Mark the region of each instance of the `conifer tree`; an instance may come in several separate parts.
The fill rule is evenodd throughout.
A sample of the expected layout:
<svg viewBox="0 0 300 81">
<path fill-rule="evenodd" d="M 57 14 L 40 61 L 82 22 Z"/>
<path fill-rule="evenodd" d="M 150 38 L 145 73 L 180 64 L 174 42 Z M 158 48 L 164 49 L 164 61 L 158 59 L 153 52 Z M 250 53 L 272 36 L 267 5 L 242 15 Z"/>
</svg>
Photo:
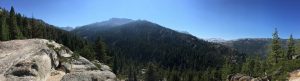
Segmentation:
<svg viewBox="0 0 300 81">
<path fill-rule="evenodd" d="M 247 74 L 248 75 L 250 71 L 249 64 L 249 59 L 247 57 L 246 60 L 242 65 L 242 67 L 241 71 L 243 74 Z"/>
<path fill-rule="evenodd" d="M 96 46 L 95 45 L 95 50 L 97 54 L 98 55 L 96 55 L 98 60 L 102 62 L 106 62 L 107 58 L 106 49 L 105 43 L 98 37 L 95 44 Z"/>
<path fill-rule="evenodd" d="M 279 39 L 277 28 L 275 28 L 275 32 L 273 34 L 272 43 L 272 47 L 271 45 L 272 49 L 271 52 L 268 58 L 270 59 L 268 60 L 272 63 L 270 64 L 276 64 L 280 61 L 279 60 L 281 57 L 282 56 L 281 53 L 280 38 Z"/>
<path fill-rule="evenodd" d="M 256 55 L 254 60 L 253 58 L 253 63 L 255 63 L 251 66 L 253 67 L 249 67 L 253 69 L 251 70 L 254 71 L 252 75 L 254 76 L 258 76 L 263 75 L 265 71 L 264 72 L 263 67 L 267 67 L 266 66 L 262 66 L 262 62 L 260 56 L 257 55 L 257 57 Z"/>
<path fill-rule="evenodd" d="M 130 66 L 129 71 L 128 77 L 128 81 L 134 81 L 134 77 L 133 73 L 132 66 Z"/>
<path fill-rule="evenodd" d="M 112 69 L 113 73 L 118 74 L 118 67 L 117 56 L 115 54 L 113 60 L 113 65 Z"/>
<path fill-rule="evenodd" d="M 221 69 L 222 74 L 221 75 L 222 80 L 225 81 L 226 81 L 228 75 L 230 75 L 232 73 L 233 67 L 228 59 L 226 59 Z"/>
<path fill-rule="evenodd" d="M 23 31 L 24 26 L 23 28 L 23 19 L 21 14 L 20 13 L 16 13 L 18 14 L 15 14 L 17 25 L 21 31 L 22 29 Z"/>
<path fill-rule="evenodd" d="M 293 37 L 293 35 L 291 34 L 289 39 L 288 40 L 288 44 L 287 55 L 286 56 L 288 60 L 292 60 L 293 55 L 295 55 L 295 45 L 294 47 L 295 43 Z"/>
<path fill-rule="evenodd" d="M 29 20 L 30 19 L 24 18 L 22 23 L 24 24 L 22 24 L 24 28 L 23 31 L 23 35 L 28 38 L 32 38 L 31 34 L 32 36 L 31 31 L 32 31 L 31 28 Z"/>
<path fill-rule="evenodd" d="M 95 60 L 95 54 L 93 49 L 88 45 L 85 46 L 79 51 L 80 55 L 90 60 Z"/>
<path fill-rule="evenodd" d="M 33 16 L 30 21 L 31 31 L 29 31 L 31 35 L 31 37 L 36 38 L 34 37 L 38 37 L 36 33 L 37 31 L 37 24 Z"/>
<path fill-rule="evenodd" d="M 249 57 L 247 59 L 246 57 L 246 62 L 243 64 L 242 68 L 242 72 L 250 76 L 252 76 L 254 73 L 255 63 L 253 59 Z"/>
<path fill-rule="evenodd" d="M 145 81 L 159 81 L 157 74 L 155 70 L 155 66 L 153 64 L 149 64 L 148 70 L 147 70 L 146 74 Z"/>
<path fill-rule="evenodd" d="M 4 41 L 9 40 L 9 32 L 6 22 L 6 17 L 4 13 L 3 13 L 1 14 L 0 15 L 0 40 Z"/>
<path fill-rule="evenodd" d="M 10 39 L 21 39 L 23 36 L 21 32 L 20 31 L 19 26 L 18 28 L 17 24 L 14 8 L 12 7 L 11 6 L 10 15 L 9 21 L 10 20 L 8 23 L 9 23 L 10 37 Z"/>
</svg>

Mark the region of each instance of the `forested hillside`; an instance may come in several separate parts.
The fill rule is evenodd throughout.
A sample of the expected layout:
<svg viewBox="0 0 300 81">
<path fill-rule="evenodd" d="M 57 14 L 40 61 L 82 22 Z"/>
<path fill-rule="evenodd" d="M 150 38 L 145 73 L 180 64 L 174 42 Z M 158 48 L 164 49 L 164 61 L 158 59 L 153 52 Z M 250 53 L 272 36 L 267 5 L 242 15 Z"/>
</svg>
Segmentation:
<svg viewBox="0 0 300 81">
<path fill-rule="evenodd" d="M 137 20 L 122 25 L 112 26 L 107 26 L 87 25 L 72 31 L 83 37 L 84 37 L 90 41 L 95 41 L 98 37 L 105 42 L 110 50 L 114 55 L 112 61 L 114 62 L 115 68 L 113 68 L 114 72 L 120 75 L 127 75 L 134 74 L 130 71 L 137 72 L 147 68 L 149 64 L 154 67 L 156 67 L 155 72 L 161 77 L 155 77 L 158 79 L 166 79 L 169 81 L 174 81 L 178 80 L 185 81 L 200 81 L 198 80 L 207 81 L 217 81 L 221 80 L 221 74 L 222 76 L 221 68 L 224 62 L 225 61 L 232 64 L 237 65 L 241 63 L 244 56 L 244 54 L 239 53 L 235 50 L 227 47 L 223 45 L 214 43 L 207 42 L 189 34 L 181 33 L 161 26 L 157 24 L 142 20 Z M 138 77 L 142 79 L 142 74 L 138 73 Z"/>
<path fill-rule="evenodd" d="M 279 30 L 278 32 L 276 28 L 274 32 L 272 35 L 273 36 L 271 40 L 270 38 L 270 44 L 267 46 L 270 46 L 264 50 L 268 50 L 267 56 L 263 58 L 261 58 L 258 56 L 248 56 L 245 62 L 242 67 L 241 73 L 247 74 L 248 76 L 255 77 L 266 77 L 270 80 L 274 80 L 285 81 L 289 79 L 289 72 L 291 72 L 300 68 L 299 62 L 299 53 L 297 52 L 299 43 L 293 38 L 293 34 L 292 36 L 291 34 L 288 40 L 284 40 L 280 38 L 279 34 Z"/>
<path fill-rule="evenodd" d="M 41 20 L 33 18 L 29 18 L 25 16 L 23 16 L 19 13 L 16 13 L 13 7 L 12 6 L 10 11 L 8 11 L 2 8 L 0 10 L 0 40 L 3 41 L 18 39 L 20 39 L 41 38 L 55 41 L 59 43 L 63 44 L 69 48 L 77 53 L 79 53 L 83 56 L 89 59 L 95 59 L 99 58 L 94 56 L 99 54 L 99 53 L 94 51 L 94 49 L 96 47 L 90 44 L 85 40 L 80 37 L 76 36 L 76 35 L 66 31 L 60 29 L 55 26 L 46 23 Z M 100 49 L 95 49 L 96 50 L 102 50 Z"/>
<path fill-rule="evenodd" d="M 244 53 L 251 56 L 251 55 L 254 56 L 258 55 L 264 58 L 266 58 L 269 53 L 271 52 L 271 48 L 272 40 L 271 38 L 246 38 L 244 39 L 231 40 L 229 41 L 223 42 L 219 42 L 219 43 L 233 48 L 238 50 L 239 52 Z M 288 48 L 287 47 L 288 42 L 287 44 L 288 39 L 280 39 L 281 46 L 284 48 Z M 294 40 L 297 45 L 295 45 L 296 48 L 300 48 L 299 41 L 300 40 L 296 39 Z M 300 53 L 300 50 L 296 50 L 296 53 Z"/>
<path fill-rule="evenodd" d="M 267 50 L 270 48 L 271 42 L 272 41 L 271 38 L 250 38 L 246 39 L 240 39 L 234 40 L 223 42 L 220 43 L 222 44 L 236 49 L 240 52 L 245 53 L 249 55 L 258 55 L 264 57 L 266 57 L 268 53 L 271 50 Z"/>
</svg>

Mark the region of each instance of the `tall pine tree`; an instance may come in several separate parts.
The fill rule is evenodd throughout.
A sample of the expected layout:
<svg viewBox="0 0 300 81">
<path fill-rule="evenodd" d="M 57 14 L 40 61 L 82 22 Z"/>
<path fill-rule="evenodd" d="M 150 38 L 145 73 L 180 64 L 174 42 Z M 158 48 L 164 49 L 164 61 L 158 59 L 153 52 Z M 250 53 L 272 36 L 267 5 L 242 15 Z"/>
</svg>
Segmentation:
<svg viewBox="0 0 300 81">
<path fill-rule="evenodd" d="M 132 69 L 133 69 L 131 65 L 129 69 L 129 70 L 128 74 L 129 72 L 128 77 L 128 81 L 134 81 L 134 74 L 133 76 L 134 73 Z"/>
<path fill-rule="evenodd" d="M 5 13 L 2 13 L 1 11 L 0 18 L 0 40 L 4 41 L 9 40 L 9 32 L 6 22 L 6 17 Z"/>
<path fill-rule="evenodd" d="M 25 17 L 22 22 L 24 24 L 22 24 L 24 28 L 23 27 L 23 31 L 22 31 L 24 36 L 28 38 L 32 38 L 32 35 L 31 37 L 32 34 L 31 33 L 32 29 L 31 31 L 32 27 L 30 25 L 29 19 L 28 19 Z"/>
<path fill-rule="evenodd" d="M 96 53 L 97 59 L 98 60 L 102 62 L 106 62 L 107 58 L 106 49 L 105 43 L 98 37 L 95 44 L 96 46 L 95 47 L 95 51 L 97 54 Z"/>
<path fill-rule="evenodd" d="M 118 61 L 116 60 L 118 60 L 116 55 L 114 55 L 113 61 L 113 65 L 112 69 L 113 73 L 118 74 L 118 70 L 119 66 L 118 65 Z"/>
<path fill-rule="evenodd" d="M 281 58 L 282 54 L 281 56 L 281 51 L 280 38 L 279 39 L 277 28 L 275 28 L 275 32 L 273 34 L 272 43 L 272 47 L 271 45 L 272 50 L 270 54 L 269 53 L 269 57 L 268 57 L 270 62 L 272 63 L 270 64 L 277 64 L 278 63 L 280 58 Z"/>
<path fill-rule="evenodd" d="M 14 9 L 15 8 L 11 7 L 10 14 L 9 23 L 8 21 L 9 25 L 8 23 L 9 27 L 10 33 L 10 39 L 19 39 L 23 38 L 23 36 L 17 24 L 15 13 Z"/>
<path fill-rule="evenodd" d="M 295 54 L 295 45 L 294 47 L 295 43 L 293 37 L 293 35 L 290 35 L 290 38 L 288 40 L 288 44 L 287 55 L 286 56 L 288 60 L 291 60 L 292 58 Z"/>
<path fill-rule="evenodd" d="M 38 26 L 37 28 L 37 22 L 36 22 L 34 17 L 32 17 L 30 21 L 30 25 L 32 29 L 30 30 L 32 31 L 29 31 L 31 35 L 32 38 L 37 38 L 38 36 L 37 31 L 38 33 L 38 28 L 37 30 Z"/>
</svg>

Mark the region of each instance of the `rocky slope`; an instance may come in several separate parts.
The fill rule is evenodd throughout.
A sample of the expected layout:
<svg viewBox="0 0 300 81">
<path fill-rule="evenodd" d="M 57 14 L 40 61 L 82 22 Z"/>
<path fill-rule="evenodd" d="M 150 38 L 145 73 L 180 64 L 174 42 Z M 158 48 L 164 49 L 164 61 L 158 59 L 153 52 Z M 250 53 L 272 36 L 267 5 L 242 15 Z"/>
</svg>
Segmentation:
<svg viewBox="0 0 300 81">
<path fill-rule="evenodd" d="M 74 55 L 72 51 L 60 44 L 55 43 L 54 41 L 50 41 L 43 39 L 29 39 L 25 40 L 15 40 L 3 42 L 0 42 L 0 81 L 116 81 L 116 75 L 110 71 L 109 67 L 98 62 L 91 62 L 88 60 L 80 56 L 77 58 L 73 58 Z M 96 63 L 102 67 L 100 68 L 96 66 L 95 67 L 95 63 Z"/>
</svg>

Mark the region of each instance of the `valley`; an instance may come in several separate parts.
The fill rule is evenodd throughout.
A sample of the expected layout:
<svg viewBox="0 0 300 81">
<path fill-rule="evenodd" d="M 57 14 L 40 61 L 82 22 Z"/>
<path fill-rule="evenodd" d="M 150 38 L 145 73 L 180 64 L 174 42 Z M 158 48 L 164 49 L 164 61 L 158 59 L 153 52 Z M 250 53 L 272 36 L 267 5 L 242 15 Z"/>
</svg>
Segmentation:
<svg viewBox="0 0 300 81">
<path fill-rule="evenodd" d="M 203 4 L 188 2 L 189 6 L 184 3 L 179 6 L 172 4 L 156 6 L 151 6 L 151 8 L 139 8 L 139 6 L 145 6 L 145 3 L 141 4 L 131 3 L 132 5 L 124 7 L 125 4 L 117 2 L 109 5 L 95 1 L 95 3 L 88 1 L 84 3 L 73 1 L 80 5 L 80 7 L 72 5 L 68 6 L 62 5 L 64 1 L 52 7 L 53 3 L 48 3 L 44 5 L 32 5 L 24 8 L 24 5 L 14 4 L 8 7 L 8 5 L 1 5 L 0 10 L 0 81 L 300 81 L 300 47 L 299 34 L 296 30 L 298 25 L 292 24 L 295 21 L 285 22 L 290 20 L 276 20 L 278 15 L 274 14 L 273 22 L 268 16 L 270 11 L 264 10 L 250 9 L 251 13 L 246 13 L 248 8 L 252 8 L 254 3 L 261 9 L 258 3 L 264 3 L 255 1 L 246 5 L 238 1 L 229 0 L 233 2 L 245 5 L 238 5 L 228 6 L 231 2 L 214 1 Z M 275 24 L 279 24 L 278 28 L 268 26 Z M 264 6 L 262 9 L 269 8 Z M 28 16 L 30 12 L 32 16 Z M 46 7 L 38 9 L 40 7 Z"/>
</svg>

